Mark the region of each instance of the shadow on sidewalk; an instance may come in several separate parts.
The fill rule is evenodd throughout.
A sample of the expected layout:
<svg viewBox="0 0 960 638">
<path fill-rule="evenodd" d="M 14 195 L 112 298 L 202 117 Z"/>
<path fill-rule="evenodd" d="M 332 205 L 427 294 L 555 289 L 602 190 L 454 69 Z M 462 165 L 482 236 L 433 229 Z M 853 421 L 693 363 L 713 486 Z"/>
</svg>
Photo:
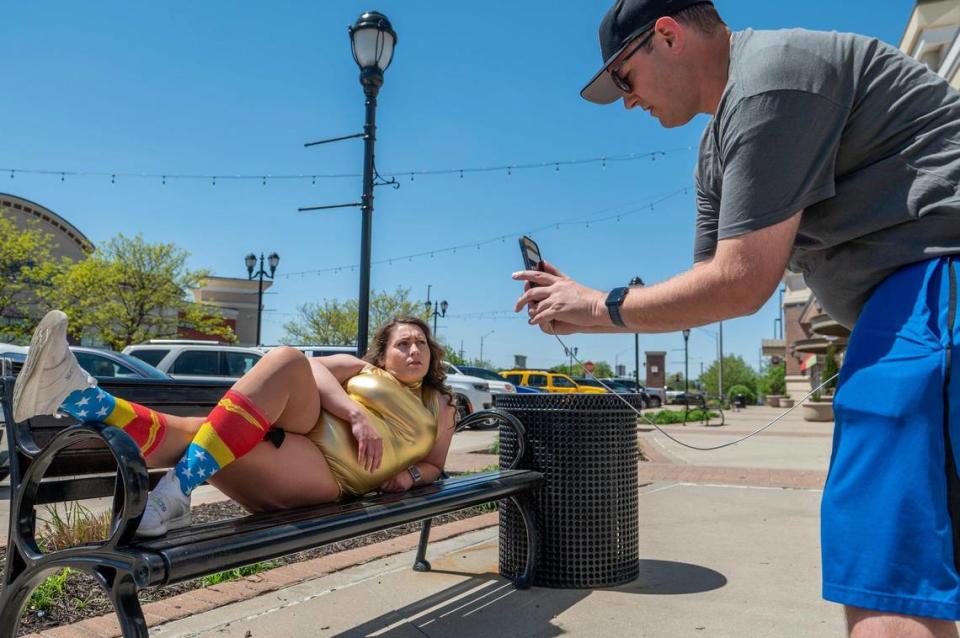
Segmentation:
<svg viewBox="0 0 960 638">
<path fill-rule="evenodd" d="M 397 609 L 337 635 L 343 637 L 375 636 L 389 638 L 398 638 L 419 635 L 449 638 L 487 638 L 492 635 L 520 635 L 533 638 L 552 638 L 569 632 L 553 622 L 556 618 L 593 594 L 594 589 L 557 589 L 538 587 L 520 592 L 508 581 L 493 573 L 480 574 L 454 571 L 434 570 L 432 574 L 468 577 L 465 581 L 411 604 Z M 655 560 L 640 560 L 640 577 L 632 582 L 614 588 L 598 590 L 623 594 L 652 595 L 672 595 L 698 593 L 720 588 L 726 585 L 727 578 L 716 571 L 693 564 Z"/>
</svg>

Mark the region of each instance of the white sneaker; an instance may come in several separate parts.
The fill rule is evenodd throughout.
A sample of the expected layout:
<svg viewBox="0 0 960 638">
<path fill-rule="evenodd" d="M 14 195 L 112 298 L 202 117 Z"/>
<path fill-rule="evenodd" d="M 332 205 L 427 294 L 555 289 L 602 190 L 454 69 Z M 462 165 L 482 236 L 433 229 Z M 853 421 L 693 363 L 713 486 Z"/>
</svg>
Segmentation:
<svg viewBox="0 0 960 638">
<path fill-rule="evenodd" d="M 189 526 L 191 522 L 191 499 L 181 491 L 175 469 L 170 469 L 163 477 L 149 494 L 147 505 L 135 536 L 145 538 L 152 538 L 165 535 L 168 531 Z"/>
<path fill-rule="evenodd" d="M 65 398 L 75 391 L 97 386 L 96 380 L 82 369 L 68 346 L 66 338 L 67 316 L 58 309 L 50 312 L 41 320 L 32 337 L 27 358 L 16 380 L 13 396 L 14 421 L 22 422 L 34 416 L 55 414 Z"/>
</svg>

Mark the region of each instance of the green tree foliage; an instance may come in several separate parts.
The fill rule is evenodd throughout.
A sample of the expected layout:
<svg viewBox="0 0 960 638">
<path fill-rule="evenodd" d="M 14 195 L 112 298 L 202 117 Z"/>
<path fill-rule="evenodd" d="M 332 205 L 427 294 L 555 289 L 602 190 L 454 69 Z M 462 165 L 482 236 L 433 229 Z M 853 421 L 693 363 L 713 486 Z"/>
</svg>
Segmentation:
<svg viewBox="0 0 960 638">
<path fill-rule="evenodd" d="M 282 341 L 288 344 L 343 345 L 356 346 L 359 315 L 359 304 L 357 299 L 342 301 L 335 299 L 326 299 L 318 303 L 306 303 L 298 308 L 298 317 L 284 325 L 285 335 Z M 422 302 L 411 300 L 410 289 L 398 288 L 392 293 L 386 291 L 376 292 L 371 296 L 369 312 L 369 336 L 372 337 L 377 327 L 397 316 L 412 316 L 427 320 L 429 315 Z"/>
<path fill-rule="evenodd" d="M 685 381 L 683 373 L 677 372 L 667 375 L 666 380 L 667 389 L 678 391 L 685 391 Z M 694 382 L 691 386 L 692 388 L 695 384 Z"/>
<path fill-rule="evenodd" d="M 736 385 L 731 387 L 727 393 L 727 397 L 731 405 L 737 395 L 743 395 L 746 401 L 746 405 L 754 405 L 757 399 L 755 391 L 750 387 L 743 385 Z"/>
<path fill-rule="evenodd" d="M 463 357 L 461 357 L 456 349 L 448 345 L 444 346 L 446 354 L 445 360 L 455 365 L 477 365 L 469 361 Z"/>
<path fill-rule="evenodd" d="M 46 299 L 53 281 L 73 263 L 65 257 L 58 259 L 53 256 L 54 240 L 52 235 L 43 231 L 38 222 L 32 219 L 28 220 L 26 229 L 20 229 L 8 213 L 0 208 L 0 341 L 13 342 L 26 342 L 38 318 L 51 307 Z"/>
<path fill-rule="evenodd" d="M 826 353 L 822 376 L 822 381 L 825 381 L 838 373 L 838 367 L 836 359 L 837 355 L 835 346 L 830 344 Z M 837 385 L 838 379 L 834 379 L 825 385 L 822 391 L 825 394 L 833 394 Z"/>
<path fill-rule="evenodd" d="M 118 350 L 130 344 L 140 343 L 153 338 L 176 338 L 179 328 L 188 328 L 229 341 L 235 341 L 235 335 L 216 309 L 191 302 L 187 297 L 189 289 L 198 287 L 206 272 L 186 270 L 187 253 L 173 244 L 147 242 L 139 235 L 131 238 L 120 234 L 107 242 L 86 260 L 76 264 L 55 278 L 55 284 L 47 299 L 51 304 L 64 310 L 70 318 L 70 334 L 75 337 L 85 335 L 103 342 Z"/>
<path fill-rule="evenodd" d="M 756 387 L 757 373 L 738 355 L 724 356 L 723 382 L 725 391 L 736 385 L 743 385 L 749 387 Z M 717 396 L 719 392 L 719 363 L 715 361 L 699 378 L 701 386 L 708 395 Z"/>
<path fill-rule="evenodd" d="M 772 365 L 768 367 L 759 383 L 760 392 L 765 395 L 782 395 L 786 392 L 785 377 L 785 363 L 774 366 Z"/>
</svg>

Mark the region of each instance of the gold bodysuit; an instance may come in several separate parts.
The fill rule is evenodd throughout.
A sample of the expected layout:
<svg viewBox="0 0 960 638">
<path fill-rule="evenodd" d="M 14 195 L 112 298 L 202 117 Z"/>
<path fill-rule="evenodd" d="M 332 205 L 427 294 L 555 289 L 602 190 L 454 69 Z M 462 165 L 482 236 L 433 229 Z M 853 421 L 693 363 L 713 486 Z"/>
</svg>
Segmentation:
<svg viewBox="0 0 960 638">
<path fill-rule="evenodd" d="M 348 423 L 324 410 L 314 428 L 307 436 L 318 446 L 325 457 L 340 487 L 340 496 L 358 496 L 377 488 L 384 482 L 425 457 L 431 450 L 436 440 L 438 427 L 439 399 L 436 392 L 429 388 L 403 385 L 390 373 L 380 368 L 369 365 L 343 385 L 348 395 L 366 414 L 371 425 L 381 436 L 383 443 L 383 453 L 380 467 L 371 474 L 358 463 L 358 444 Z"/>
</svg>

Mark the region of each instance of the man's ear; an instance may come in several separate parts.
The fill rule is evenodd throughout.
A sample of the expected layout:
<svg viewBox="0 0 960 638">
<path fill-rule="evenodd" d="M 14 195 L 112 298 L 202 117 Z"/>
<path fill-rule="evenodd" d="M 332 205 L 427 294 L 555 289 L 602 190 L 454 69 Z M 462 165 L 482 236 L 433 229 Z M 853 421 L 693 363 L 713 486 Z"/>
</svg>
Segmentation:
<svg viewBox="0 0 960 638">
<path fill-rule="evenodd" d="M 685 41 L 683 37 L 684 33 L 683 27 L 672 17 L 668 16 L 664 16 L 657 20 L 654 28 L 668 48 L 676 50 L 682 50 Z"/>
</svg>

